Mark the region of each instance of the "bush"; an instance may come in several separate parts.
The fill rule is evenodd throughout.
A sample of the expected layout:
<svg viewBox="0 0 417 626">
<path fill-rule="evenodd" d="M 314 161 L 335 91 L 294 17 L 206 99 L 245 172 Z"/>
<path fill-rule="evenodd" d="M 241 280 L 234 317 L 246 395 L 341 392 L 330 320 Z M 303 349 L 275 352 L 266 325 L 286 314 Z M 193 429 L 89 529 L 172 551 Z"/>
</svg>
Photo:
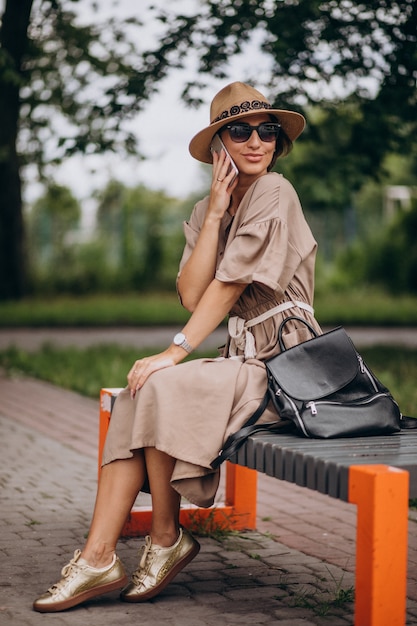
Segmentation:
<svg viewBox="0 0 417 626">
<path fill-rule="evenodd" d="M 32 292 L 37 295 L 51 295 L 57 293 L 71 293 L 75 295 L 81 295 L 108 290 L 110 285 L 113 281 L 113 273 L 108 266 L 104 247 L 98 241 L 69 247 L 62 250 L 59 258 L 47 264 L 35 265 L 31 272 Z"/>
<path fill-rule="evenodd" d="M 332 278 L 334 285 L 352 286 L 363 283 L 381 286 L 393 293 L 417 293 L 417 240 L 415 236 L 417 229 L 417 202 L 414 202 L 410 210 L 400 211 L 392 222 L 378 233 L 359 243 L 357 242 L 340 254 L 336 262 L 336 271 Z"/>
</svg>

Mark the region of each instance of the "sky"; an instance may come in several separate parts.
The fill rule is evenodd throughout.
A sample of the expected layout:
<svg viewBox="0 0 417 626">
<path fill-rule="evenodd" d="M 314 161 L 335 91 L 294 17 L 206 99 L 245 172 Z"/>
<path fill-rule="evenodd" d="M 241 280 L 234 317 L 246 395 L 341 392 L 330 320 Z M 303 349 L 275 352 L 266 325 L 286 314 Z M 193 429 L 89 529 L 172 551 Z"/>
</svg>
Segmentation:
<svg viewBox="0 0 417 626">
<path fill-rule="evenodd" d="M 210 171 L 210 166 L 204 165 L 192 158 L 188 151 L 188 144 L 192 137 L 209 123 L 209 104 L 216 92 L 233 80 L 244 80 L 245 64 L 251 58 L 251 73 L 259 63 L 259 75 L 265 72 L 267 61 L 256 49 L 256 41 L 248 46 L 244 54 L 231 60 L 230 80 L 209 79 L 210 86 L 204 94 L 206 103 L 198 109 L 187 108 L 181 100 L 180 95 L 185 80 L 196 75 L 192 68 L 194 60 L 191 52 L 187 70 L 174 70 L 160 85 L 159 92 L 145 105 L 145 109 L 128 124 L 138 139 L 141 152 L 146 156 L 146 160 L 132 159 L 121 159 L 119 155 L 95 155 L 88 157 L 75 156 L 53 170 L 54 179 L 60 184 L 69 186 L 77 198 L 87 202 L 95 190 L 103 188 L 111 176 L 130 186 L 142 183 L 153 189 L 163 190 L 170 195 L 180 198 L 205 188 Z M 132 14 L 133 3 L 129 0 L 100 0 L 100 21 L 117 13 L 118 17 Z M 42 187 L 33 180 L 26 187 L 26 199 L 31 202 L 42 193 Z M 200 0 L 176 0 L 175 10 L 196 11 Z M 81 18 L 88 22 L 95 18 L 88 0 L 80 0 Z M 149 38 L 149 44 L 153 46 L 158 39 L 151 24 L 143 36 Z M 140 4 L 142 12 L 145 4 L 166 5 L 164 0 L 140 0 L 136 6 Z M 145 38 L 141 43 L 142 49 L 148 43 Z"/>
</svg>

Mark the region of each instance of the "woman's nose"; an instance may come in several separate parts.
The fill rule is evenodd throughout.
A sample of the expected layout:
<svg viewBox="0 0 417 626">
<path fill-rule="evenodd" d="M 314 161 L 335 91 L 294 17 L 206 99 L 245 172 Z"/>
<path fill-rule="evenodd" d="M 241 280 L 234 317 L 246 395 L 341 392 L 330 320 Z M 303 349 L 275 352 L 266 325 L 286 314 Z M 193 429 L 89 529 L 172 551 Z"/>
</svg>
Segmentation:
<svg viewBox="0 0 417 626">
<path fill-rule="evenodd" d="M 260 144 L 260 138 L 258 134 L 257 130 L 253 130 L 248 140 L 248 143 L 250 146 L 255 145 L 257 145 L 256 146 Z"/>
</svg>

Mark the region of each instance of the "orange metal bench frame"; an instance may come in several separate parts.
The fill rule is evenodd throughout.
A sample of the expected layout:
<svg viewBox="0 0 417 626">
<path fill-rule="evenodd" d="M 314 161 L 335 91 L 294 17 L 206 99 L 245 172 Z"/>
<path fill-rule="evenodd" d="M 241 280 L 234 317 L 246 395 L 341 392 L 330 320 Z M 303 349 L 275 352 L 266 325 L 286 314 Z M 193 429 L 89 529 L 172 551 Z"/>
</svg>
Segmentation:
<svg viewBox="0 0 417 626">
<path fill-rule="evenodd" d="M 409 472 L 384 465 L 352 465 L 349 469 L 349 489 L 348 502 L 357 505 L 356 575 L 355 586 L 355 626 L 405 626 L 406 612 Z M 256 529 L 257 471 L 227 462 L 225 500 L 224 504 L 207 509 L 187 507 L 181 509 L 180 520 L 184 526 L 189 526 L 197 510 L 201 518 L 209 517 L 223 525 L 227 519 L 229 527 L 237 530 Z M 98 456 L 100 473 L 102 453 L 114 400 L 120 389 L 101 389 L 100 400 L 99 446 Z M 150 531 L 152 510 L 133 508 L 123 530 L 123 536 L 145 535 Z"/>
</svg>

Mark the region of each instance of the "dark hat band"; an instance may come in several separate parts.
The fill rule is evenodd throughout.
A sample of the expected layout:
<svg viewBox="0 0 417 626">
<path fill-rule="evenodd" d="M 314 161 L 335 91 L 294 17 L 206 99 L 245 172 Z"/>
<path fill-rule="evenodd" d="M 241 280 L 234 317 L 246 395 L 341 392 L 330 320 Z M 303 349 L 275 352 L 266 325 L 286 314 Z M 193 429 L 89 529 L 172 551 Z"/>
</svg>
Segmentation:
<svg viewBox="0 0 417 626">
<path fill-rule="evenodd" d="M 258 111 L 264 109 L 272 109 L 273 107 L 270 103 L 258 100 L 251 101 L 245 101 L 238 105 L 234 105 L 228 110 L 223 111 L 222 113 L 211 122 L 213 124 L 223 119 L 226 119 L 230 117 L 235 116 L 252 111 Z"/>
</svg>

